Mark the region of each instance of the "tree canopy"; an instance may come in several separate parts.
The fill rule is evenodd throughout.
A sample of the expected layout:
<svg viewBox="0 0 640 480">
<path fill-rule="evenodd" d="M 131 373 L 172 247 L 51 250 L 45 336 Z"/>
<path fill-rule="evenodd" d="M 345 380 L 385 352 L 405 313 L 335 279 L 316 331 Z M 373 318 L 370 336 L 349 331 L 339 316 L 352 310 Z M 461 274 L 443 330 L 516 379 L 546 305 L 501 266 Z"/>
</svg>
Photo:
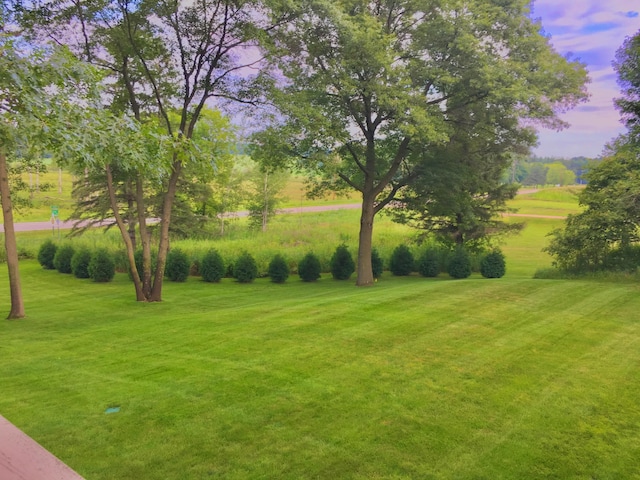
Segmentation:
<svg viewBox="0 0 640 480">
<path fill-rule="evenodd" d="M 27 164 L 36 163 L 44 150 L 58 146 L 77 131 L 79 125 L 74 114 L 78 104 L 86 105 L 94 92 L 92 86 L 96 80 L 94 72 L 79 62 L 64 49 L 35 49 L 22 45 L 19 37 L 0 31 L 0 202 L 2 206 L 5 233 L 4 237 L 10 283 L 11 307 L 9 318 L 21 318 L 25 316 L 24 304 L 21 291 L 17 248 L 13 220 L 13 210 L 12 187 L 9 180 L 9 161 Z"/>
<path fill-rule="evenodd" d="M 318 187 L 334 189 L 349 187 L 362 193 L 362 208 L 358 258 L 357 285 L 372 285 L 371 244 L 374 216 L 394 199 L 400 191 L 424 173 L 424 162 L 436 148 L 443 148 L 463 123 L 472 130 L 479 122 L 490 127 L 490 136 L 506 143 L 530 145 L 535 137 L 529 128 L 534 122 L 559 129 L 564 125 L 556 113 L 585 99 L 586 74 L 582 65 L 558 55 L 542 33 L 540 24 L 531 19 L 528 0 L 512 0 L 497 2 L 482 0 L 460 2 L 455 0 L 418 1 L 313 0 L 304 3 L 301 12 L 280 38 L 278 64 L 287 82 L 275 100 L 288 123 L 282 130 L 289 138 L 303 164 L 320 175 Z M 491 120 L 486 121 L 485 111 L 490 112 Z"/>
<path fill-rule="evenodd" d="M 263 2 L 256 0 L 151 1 L 129 0 L 122 1 L 12 0 L 14 16 L 34 39 L 42 41 L 49 39 L 68 46 L 78 56 L 102 69 L 107 76 L 105 102 L 112 111 L 123 114 L 139 123 L 152 126 L 137 128 L 153 137 L 155 126 L 159 126 L 170 140 L 171 154 L 160 158 L 165 164 L 125 163 L 132 157 L 110 158 L 104 165 L 108 182 L 112 208 L 127 249 L 138 300 L 160 301 L 174 205 L 187 164 L 194 158 L 192 139 L 205 107 L 209 101 L 252 103 L 259 97 L 264 83 L 262 54 L 259 47 L 269 39 L 270 32 L 291 16 L 286 1 Z M 138 279 L 128 228 L 119 213 L 114 189 L 112 159 L 118 163 L 119 171 L 128 173 L 131 191 L 135 193 L 135 208 L 143 253 L 143 271 Z M 156 272 L 151 272 L 151 249 L 146 221 L 148 199 L 145 195 L 145 179 L 159 170 L 167 173 L 161 177 L 162 183 L 158 253 Z"/>
<path fill-rule="evenodd" d="M 629 132 L 615 139 L 607 146 L 603 161 L 587 174 L 588 184 L 578 199 L 585 208 L 582 213 L 568 217 L 565 227 L 552 232 L 552 240 L 546 250 L 553 256 L 555 265 L 564 270 L 581 272 L 605 269 L 636 269 L 640 264 L 638 248 L 640 221 L 640 31 L 633 36 L 627 38 L 617 52 L 614 67 L 618 74 L 623 96 L 616 101 Z"/>
<path fill-rule="evenodd" d="M 618 75 L 618 82 L 621 88 L 622 97 L 616 99 L 616 104 L 622 114 L 622 118 L 630 132 L 635 135 L 640 134 L 640 32 L 632 36 L 625 39 L 621 47 L 617 50 L 615 59 L 613 63 L 615 69 Z"/>
</svg>

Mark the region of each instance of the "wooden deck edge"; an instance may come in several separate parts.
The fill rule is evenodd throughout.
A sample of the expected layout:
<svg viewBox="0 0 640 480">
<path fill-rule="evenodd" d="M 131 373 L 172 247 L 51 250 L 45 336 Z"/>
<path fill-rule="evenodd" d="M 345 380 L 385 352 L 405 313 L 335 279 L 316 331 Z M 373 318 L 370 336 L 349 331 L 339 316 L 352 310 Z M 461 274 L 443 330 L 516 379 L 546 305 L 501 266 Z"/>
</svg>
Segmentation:
<svg viewBox="0 0 640 480">
<path fill-rule="evenodd" d="M 0 479 L 5 480 L 84 480 L 82 477 L 39 444 L 7 420 L 0 415 Z"/>
</svg>

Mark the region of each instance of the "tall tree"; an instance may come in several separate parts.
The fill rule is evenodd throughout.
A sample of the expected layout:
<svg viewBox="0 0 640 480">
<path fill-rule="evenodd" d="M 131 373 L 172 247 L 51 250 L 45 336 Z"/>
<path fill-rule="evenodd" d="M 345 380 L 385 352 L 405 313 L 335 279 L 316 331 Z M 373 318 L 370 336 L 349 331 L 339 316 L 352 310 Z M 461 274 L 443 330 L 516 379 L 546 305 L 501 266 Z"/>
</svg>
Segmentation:
<svg viewBox="0 0 640 480">
<path fill-rule="evenodd" d="M 304 3 L 304 11 L 282 38 L 279 67 L 288 81 L 277 101 L 283 114 L 289 121 L 283 132 L 291 134 L 297 154 L 308 167 L 323 175 L 321 187 L 335 189 L 346 185 L 360 192 L 362 200 L 356 285 L 372 285 L 371 246 L 375 215 L 395 198 L 396 194 L 422 174 L 421 163 L 431 149 L 446 142 L 452 133 L 448 120 L 455 111 L 468 105 L 493 105 L 509 118 L 538 122 L 558 128 L 564 126 L 556 114 L 559 108 L 571 106 L 585 97 L 586 72 L 579 63 L 570 61 L 554 52 L 538 23 L 530 18 L 529 0 L 431 0 L 370 1 L 360 0 L 311 0 Z"/>
<path fill-rule="evenodd" d="M 174 149 L 168 164 L 168 172 L 164 184 L 156 271 L 151 279 L 150 247 L 144 215 L 146 211 L 143 182 L 146 171 L 137 171 L 135 176 L 137 213 L 144 258 L 142 277 L 139 284 L 134 274 L 138 300 L 160 301 L 167 253 L 172 212 L 182 174 L 191 156 L 185 155 L 205 105 L 212 100 L 252 102 L 260 88 L 260 76 L 251 74 L 262 66 L 262 58 L 258 48 L 274 29 L 292 15 L 286 8 L 287 2 L 264 2 L 257 0 L 203 0 L 195 2 L 172 0 L 153 1 L 135 0 L 88 1 L 65 0 L 39 0 L 27 2 L 15 0 L 21 21 L 41 36 L 67 45 L 88 61 L 104 69 L 110 74 L 112 91 L 111 107 L 120 108 L 141 123 L 151 116 L 158 118 L 168 136 L 172 138 Z M 128 250 L 132 249 L 124 223 L 118 223 Z M 176 125 L 170 118 L 171 109 L 177 109 L 179 120 Z M 105 167 L 109 179 L 110 164 Z M 130 267 L 135 273 L 135 263 Z"/>
<path fill-rule="evenodd" d="M 444 244 L 453 244 L 471 249 L 481 249 L 503 234 L 520 230 L 523 225 L 504 222 L 501 215 L 509 210 L 505 203 L 516 195 L 518 186 L 514 184 L 507 185 L 501 180 L 516 155 L 526 153 L 535 142 L 535 135 L 531 128 L 522 125 L 516 111 L 509 111 L 500 101 L 482 101 L 450 106 L 446 121 L 450 132 L 447 141 L 439 145 L 434 145 L 424 152 L 420 167 L 423 173 L 400 194 L 392 206 L 395 219 L 436 235 Z"/>
<path fill-rule="evenodd" d="M 11 307 L 8 318 L 21 318 L 26 315 L 21 289 L 17 248 L 13 218 L 13 202 L 9 177 L 9 161 L 26 162 L 39 157 L 44 149 L 54 145 L 79 125 L 69 119 L 73 100 L 87 91 L 88 85 L 83 81 L 87 77 L 92 82 L 94 78 L 63 50 L 35 50 L 29 46 L 19 47 L 20 38 L 0 31 L 0 201 L 2 205 L 5 232 L 4 236 L 11 296 Z"/>
<path fill-rule="evenodd" d="M 574 184 L 576 180 L 576 176 L 575 173 L 568 169 L 566 166 L 559 162 L 555 162 L 548 165 L 548 169 L 546 179 L 549 184 L 562 186 Z"/>
<path fill-rule="evenodd" d="M 546 249 L 554 258 L 555 265 L 564 270 L 581 272 L 602 269 L 636 268 L 638 264 L 637 257 L 629 247 L 637 244 L 640 240 L 640 158 L 640 30 L 635 35 L 626 39 L 616 53 L 614 67 L 617 72 L 622 95 L 616 102 L 628 129 L 627 133 L 619 136 L 607 145 L 603 161 L 589 170 L 586 176 L 589 182 L 578 198 L 584 209 L 581 213 L 568 216 L 565 226 L 552 232 L 552 240 Z"/>
<path fill-rule="evenodd" d="M 582 272 L 605 269 L 636 268 L 638 260 L 636 255 L 629 248 L 640 240 L 639 232 L 640 224 L 640 145 L 635 137 L 624 135 L 619 137 L 608 145 L 605 159 L 586 174 L 588 184 L 580 194 L 579 201 L 584 210 L 578 214 L 568 216 L 564 228 L 554 230 L 551 234 L 552 239 L 546 249 L 554 258 L 554 265 L 564 271 Z"/>
</svg>

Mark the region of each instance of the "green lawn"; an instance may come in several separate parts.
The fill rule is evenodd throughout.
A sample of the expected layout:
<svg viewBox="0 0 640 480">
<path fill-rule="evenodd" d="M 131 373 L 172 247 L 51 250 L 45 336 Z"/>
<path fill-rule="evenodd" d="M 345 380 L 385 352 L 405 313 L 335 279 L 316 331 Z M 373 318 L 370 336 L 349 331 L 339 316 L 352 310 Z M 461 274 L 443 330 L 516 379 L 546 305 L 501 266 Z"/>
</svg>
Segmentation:
<svg viewBox="0 0 640 480">
<path fill-rule="evenodd" d="M 0 321 L 0 412 L 89 480 L 110 479 L 400 479 L 640 479 L 640 375 L 640 287 L 633 282 L 533 280 L 533 272 L 552 263 L 542 250 L 548 232 L 563 223 L 555 219 L 517 218 L 527 223 L 522 235 L 509 238 L 503 249 L 507 259 L 507 276 L 497 280 L 484 280 L 476 274 L 466 280 L 391 277 L 387 272 L 374 287 L 362 289 L 324 277 L 316 284 L 306 284 L 293 277 L 284 285 L 272 285 L 266 278 L 244 286 L 226 278 L 219 284 L 207 284 L 194 277 L 184 284 L 166 283 L 163 304 L 136 304 L 127 276 L 119 273 L 111 284 L 98 284 L 41 269 L 33 259 L 20 263 L 28 318 L 20 321 Z M 357 232 L 357 211 L 278 217 L 268 233 L 225 238 L 214 245 L 225 254 L 253 246 L 264 258 L 271 249 L 300 253 L 309 249 L 332 251 L 339 242 L 355 243 Z M 410 233 L 383 216 L 376 221 L 375 243 L 387 252 Z M 567 211 L 575 207 L 562 191 L 525 199 L 539 215 L 542 202 L 559 202 Z M 21 247 L 31 251 L 49 232 L 20 234 Z M 101 244 L 115 240 L 96 234 L 83 241 Z M 0 314 L 8 311 L 8 295 L 1 295 Z M 198 250 L 206 246 L 183 241 L 183 249 Z M 8 292 L 7 276 L 0 276 L 0 292 Z"/>
<path fill-rule="evenodd" d="M 525 231 L 507 242 L 508 274 L 500 280 L 487 280 L 475 275 L 465 280 L 390 277 L 387 272 L 374 287 L 362 289 L 324 277 L 317 284 L 306 284 L 293 277 L 284 285 L 270 284 L 265 278 L 244 286 L 225 278 L 221 284 L 206 284 L 193 277 L 185 284 L 167 283 L 162 304 L 136 304 L 127 276 L 119 273 L 113 283 L 102 285 L 43 270 L 32 260 L 21 264 L 28 319 L 0 322 L 0 412 L 88 479 L 307 479 L 539 479 L 640 479 L 640 379 L 637 373 L 640 366 L 640 288 L 633 283 L 531 279 L 535 269 L 550 265 L 550 258 L 539 251 L 549 230 L 561 224 L 558 220 L 528 219 Z M 8 311 L 8 295 L 1 295 L 0 312 Z M 7 277 L 1 276 L 0 292 L 8 292 Z M 120 407 L 120 412 L 107 414 L 108 407 Z"/>
</svg>

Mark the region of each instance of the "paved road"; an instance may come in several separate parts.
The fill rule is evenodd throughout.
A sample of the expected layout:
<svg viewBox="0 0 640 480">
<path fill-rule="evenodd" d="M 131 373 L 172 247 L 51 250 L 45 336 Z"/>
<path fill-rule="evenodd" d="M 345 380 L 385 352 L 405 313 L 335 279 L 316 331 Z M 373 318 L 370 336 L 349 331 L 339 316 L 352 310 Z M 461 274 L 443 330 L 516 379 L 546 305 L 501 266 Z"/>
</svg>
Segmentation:
<svg viewBox="0 0 640 480">
<path fill-rule="evenodd" d="M 31 231 L 39 231 L 56 229 L 64 230 L 73 228 L 74 221 L 61 221 L 54 223 L 50 221 L 45 222 L 20 222 L 14 224 L 15 230 L 20 232 Z M 323 206 L 314 206 L 287 208 L 278 210 L 279 213 L 301 213 L 327 211 L 350 209 L 357 209 L 361 207 L 361 203 L 354 203 L 352 204 L 347 204 Z M 248 211 L 240 211 L 229 215 L 229 217 L 244 217 L 248 215 Z M 4 226 L 0 224 L 0 232 L 4 232 Z M 105 224 L 109 224 L 108 220 Z"/>
<path fill-rule="evenodd" d="M 15 230 L 20 232 L 29 231 L 57 230 L 58 228 L 62 230 L 71 229 L 74 223 L 73 221 L 60 221 L 53 224 L 49 221 L 44 222 L 25 222 L 15 223 Z M 297 207 L 281 209 L 278 210 L 279 213 L 303 213 L 351 209 L 359 209 L 362 203 L 351 203 L 349 204 Z M 563 219 L 566 217 L 558 216 L 535 215 L 519 214 L 509 214 L 507 216 L 536 218 L 559 219 Z M 229 214 L 229 217 L 244 217 L 248 215 L 248 211 L 241 211 Z M 522 189 L 517 194 L 527 194 L 536 192 L 538 189 Z M 0 224 L 0 232 L 4 232 L 4 226 Z"/>
</svg>

